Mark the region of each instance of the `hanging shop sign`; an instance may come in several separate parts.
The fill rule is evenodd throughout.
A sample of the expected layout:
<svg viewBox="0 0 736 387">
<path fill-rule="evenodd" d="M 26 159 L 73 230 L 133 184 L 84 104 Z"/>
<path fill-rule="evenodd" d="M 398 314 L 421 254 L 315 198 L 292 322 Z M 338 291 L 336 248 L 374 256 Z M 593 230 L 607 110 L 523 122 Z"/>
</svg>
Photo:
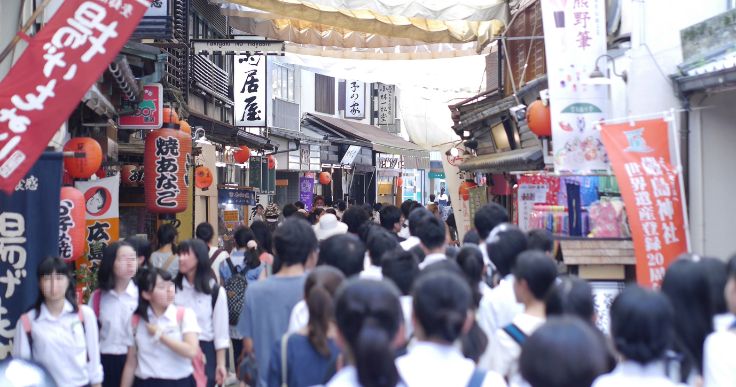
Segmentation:
<svg viewBox="0 0 736 387">
<path fill-rule="evenodd" d="M 149 8 L 144 15 L 146 17 L 162 17 L 169 16 L 169 1 L 165 0 L 152 0 Z"/>
<path fill-rule="evenodd" d="M 143 95 L 142 99 L 138 104 L 134 104 L 129 101 L 125 95 L 121 95 L 121 105 L 123 110 L 135 110 L 133 114 L 119 116 L 118 127 L 122 129 L 158 129 L 162 127 L 163 121 L 163 86 L 159 83 L 144 85 Z"/>
<path fill-rule="evenodd" d="M 340 162 L 341 165 L 351 165 L 354 163 L 355 159 L 360 152 L 362 147 L 354 145 L 350 145 Z"/>
<path fill-rule="evenodd" d="M 429 178 L 434 179 L 434 178 L 441 179 L 445 179 L 445 175 L 443 167 L 441 161 L 435 161 L 437 160 L 433 161 L 430 161 L 430 171 L 428 175 Z"/>
<path fill-rule="evenodd" d="M 393 125 L 395 112 L 394 105 L 395 86 L 378 83 L 378 125 Z"/>
<path fill-rule="evenodd" d="M 218 189 L 218 202 L 224 204 L 255 206 L 256 204 L 256 196 L 255 191 L 251 190 L 235 189 Z"/>
<path fill-rule="evenodd" d="M 360 119 L 365 118 L 365 85 L 363 82 L 355 81 L 350 81 L 346 81 L 345 104 L 345 118 Z"/>
<path fill-rule="evenodd" d="M 184 212 L 187 207 L 190 182 L 189 170 L 191 166 L 191 157 L 192 141 L 189 135 L 180 130 L 168 128 L 162 128 L 148 133 L 146 137 L 144 158 L 145 168 L 144 180 L 146 208 L 151 212 L 161 214 L 170 214 Z"/>
<path fill-rule="evenodd" d="M 378 170 L 396 170 L 400 171 L 404 169 L 404 164 L 403 159 L 401 155 L 397 155 L 378 153 L 377 156 L 377 161 L 376 165 Z"/>
<path fill-rule="evenodd" d="M 0 360 L 5 358 L 10 354 L 17 318 L 31 306 L 37 297 L 38 287 L 36 271 L 41 260 L 48 256 L 58 256 L 59 252 L 58 238 L 52 237 L 59 235 L 60 198 L 62 174 L 62 157 L 60 153 L 50 155 L 45 154 L 39 158 L 25 176 L 16 185 L 11 194 L 0 191 L 0 258 L 0 327 Z"/>
<path fill-rule="evenodd" d="M 285 45 L 283 41 L 266 40 L 258 39 L 192 39 L 190 42 L 192 46 L 192 51 L 196 54 L 201 54 L 208 55 L 217 53 L 220 54 L 228 54 L 263 53 L 283 53 L 285 49 Z"/>
<path fill-rule="evenodd" d="M 313 202 L 314 184 L 315 182 L 314 177 L 300 177 L 299 182 L 300 192 L 299 196 L 301 202 L 305 203 L 305 207 L 307 211 L 312 211 Z"/>
<path fill-rule="evenodd" d="M 58 256 L 67 262 L 71 262 L 82 256 L 85 250 L 85 244 L 86 226 L 85 221 L 86 215 L 84 194 L 79 190 L 73 187 L 63 187 L 61 191 L 59 221 L 59 252 Z"/>
<path fill-rule="evenodd" d="M 267 56 L 259 52 L 257 53 L 247 53 L 243 55 L 236 55 L 234 63 L 235 67 L 234 74 L 234 121 L 236 126 L 249 127 L 266 127 L 266 118 L 267 62 Z"/>
<path fill-rule="evenodd" d="M 597 68 L 596 63 L 600 56 L 606 54 L 607 37 L 606 32 L 605 0 L 567 1 L 550 1 L 542 1 L 542 9 L 546 52 L 555 54 L 546 56 L 547 63 L 551 113 L 554 165 L 556 171 L 575 172 L 579 173 L 603 170 L 608 169 L 608 160 L 598 132 L 594 125 L 607 117 L 609 103 L 607 86 L 588 84 L 590 74 Z"/>
<path fill-rule="evenodd" d="M 83 193 L 86 207 L 86 236 L 88 260 L 101 259 L 104 248 L 113 242 L 119 239 L 119 197 L 120 175 L 90 181 L 77 181 L 74 186 Z"/>
<path fill-rule="evenodd" d="M 27 39 L 28 46 L 14 66 L 0 83 L 0 189 L 10 193 L 39 157 L 52 137 L 77 106 L 85 93 L 97 80 L 120 50 L 137 26 L 139 21 L 148 8 L 150 2 L 143 0 L 131 0 L 112 2 L 85 0 L 68 0 L 62 2 L 55 14 L 39 33 Z"/>
<path fill-rule="evenodd" d="M 608 152 L 625 204 L 634 243 L 637 282 L 643 285 L 657 287 L 661 285 L 667 267 L 679 255 L 689 250 L 685 201 L 682 190 L 682 178 L 676 167 L 672 165 L 669 149 L 669 123 L 663 119 L 656 119 L 629 123 L 602 125 L 602 140 Z"/>
</svg>

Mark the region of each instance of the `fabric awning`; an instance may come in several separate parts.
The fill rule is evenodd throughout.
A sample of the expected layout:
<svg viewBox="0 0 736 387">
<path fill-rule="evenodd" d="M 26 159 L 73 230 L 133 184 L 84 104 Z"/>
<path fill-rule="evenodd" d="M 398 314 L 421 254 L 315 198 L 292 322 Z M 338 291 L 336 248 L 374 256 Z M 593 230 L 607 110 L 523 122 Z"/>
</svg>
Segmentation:
<svg viewBox="0 0 736 387">
<path fill-rule="evenodd" d="M 239 145 L 247 145 L 259 149 L 266 149 L 271 150 L 276 147 L 266 138 L 249 132 L 243 129 L 216 120 L 201 114 L 193 112 L 189 112 L 188 121 L 192 127 L 198 126 L 204 128 L 206 133 L 207 138 L 224 145 L 236 146 Z"/>
<path fill-rule="evenodd" d="M 464 161 L 458 168 L 462 171 L 466 171 L 490 173 L 499 173 L 515 171 L 538 170 L 544 168 L 544 163 L 542 150 L 537 147 L 529 148 L 478 156 L 470 158 Z"/>
</svg>

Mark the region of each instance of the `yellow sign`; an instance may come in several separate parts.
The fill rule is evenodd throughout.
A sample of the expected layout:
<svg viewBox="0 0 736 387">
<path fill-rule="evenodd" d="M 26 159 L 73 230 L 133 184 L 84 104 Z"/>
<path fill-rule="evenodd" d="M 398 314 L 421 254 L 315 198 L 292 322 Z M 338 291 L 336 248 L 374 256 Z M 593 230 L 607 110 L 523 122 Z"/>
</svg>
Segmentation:
<svg viewBox="0 0 736 387">
<path fill-rule="evenodd" d="M 238 222 L 239 220 L 239 211 L 235 210 L 228 210 L 224 211 L 224 221 L 227 222 Z"/>
</svg>

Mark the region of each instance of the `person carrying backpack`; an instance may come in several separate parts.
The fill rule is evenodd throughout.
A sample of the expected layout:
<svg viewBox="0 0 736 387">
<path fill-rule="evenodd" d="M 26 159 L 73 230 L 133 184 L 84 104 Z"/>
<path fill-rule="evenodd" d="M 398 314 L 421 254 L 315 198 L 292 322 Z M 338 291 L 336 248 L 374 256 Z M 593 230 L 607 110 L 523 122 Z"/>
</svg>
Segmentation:
<svg viewBox="0 0 736 387">
<path fill-rule="evenodd" d="M 217 282 L 220 283 L 219 270 L 220 264 L 230 255 L 224 249 L 220 249 L 215 238 L 215 234 L 213 226 L 209 223 L 203 222 L 196 227 L 195 234 L 196 238 L 207 244 L 208 250 L 209 264 Z"/>
</svg>

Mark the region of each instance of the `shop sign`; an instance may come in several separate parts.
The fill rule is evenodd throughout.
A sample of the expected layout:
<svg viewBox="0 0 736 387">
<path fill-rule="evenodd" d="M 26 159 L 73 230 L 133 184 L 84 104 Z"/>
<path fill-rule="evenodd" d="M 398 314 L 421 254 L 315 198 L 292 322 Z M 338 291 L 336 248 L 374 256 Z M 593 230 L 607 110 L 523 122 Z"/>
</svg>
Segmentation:
<svg viewBox="0 0 736 387">
<path fill-rule="evenodd" d="M 0 84 L 0 189 L 10 194 L 38 159 L 57 130 L 65 122 L 89 88 L 96 82 L 136 28 L 151 3 L 144 0 L 130 0 L 111 2 L 87 0 L 68 0 L 63 2 L 49 22 L 33 37 L 24 36 L 28 46 Z"/>
<path fill-rule="evenodd" d="M 135 113 L 128 115 L 120 115 L 118 122 L 118 127 L 122 129 L 158 129 L 162 127 L 163 121 L 163 87 L 160 83 L 149 84 L 144 86 L 142 100 L 135 106 L 129 101 L 125 95 L 121 95 L 121 104 L 122 109 L 135 109 Z"/>
<path fill-rule="evenodd" d="M 404 164 L 403 159 L 401 155 L 395 155 L 378 153 L 377 156 L 377 169 L 382 170 L 404 170 Z"/>
<path fill-rule="evenodd" d="M 636 275 L 638 283 L 646 286 L 659 287 L 662 282 L 667 268 L 680 254 L 689 251 L 685 202 L 682 190 L 682 178 L 676 167 L 672 165 L 669 149 L 669 123 L 663 119 L 651 120 L 602 125 L 601 137 L 610 158 L 624 201 L 633 239 L 636 258 Z"/>
<path fill-rule="evenodd" d="M 169 16 L 168 11 L 169 0 L 151 0 L 151 4 L 149 9 L 145 12 L 144 17 L 154 17 Z"/>
<path fill-rule="evenodd" d="M 378 83 L 378 125 L 394 125 L 394 102 L 395 86 Z"/>
<path fill-rule="evenodd" d="M 267 56 L 260 52 L 255 53 L 247 53 L 235 56 L 234 67 L 234 120 L 236 126 L 247 127 L 266 127 L 266 105 L 267 71 L 266 72 Z"/>
<path fill-rule="evenodd" d="M 314 181 L 314 177 L 308 177 L 300 177 L 300 201 L 305 202 L 305 207 L 307 211 L 311 211 L 313 204 Z"/>
<path fill-rule="evenodd" d="M 86 209 L 86 235 L 88 260 L 101 259 L 104 248 L 119 238 L 119 196 L 120 176 L 116 175 L 111 177 L 89 181 L 77 181 L 74 186 L 84 194 Z"/>
<path fill-rule="evenodd" d="M 362 147 L 354 145 L 350 145 L 348 149 L 340 162 L 341 165 L 351 165 L 354 163 L 355 159 L 360 152 Z"/>
<path fill-rule="evenodd" d="M 441 161 L 435 161 L 437 160 L 433 161 L 430 161 L 430 171 L 428 175 L 429 177 L 430 178 L 445 179 L 445 175 L 443 167 Z"/>
<path fill-rule="evenodd" d="M 224 204 L 243 205 L 254 206 L 256 203 L 256 198 L 255 191 L 251 190 L 235 189 L 218 189 L 218 202 Z"/>
<path fill-rule="evenodd" d="M 365 118 L 365 85 L 363 82 L 346 80 L 345 105 L 345 118 L 360 119 Z"/>
<path fill-rule="evenodd" d="M 607 46 L 605 0 L 565 1 L 550 1 L 542 1 L 542 12 L 546 52 L 555 54 L 546 56 L 547 63 L 551 112 L 554 165 L 556 171 L 574 172 L 581 173 L 608 169 L 608 160 L 599 133 L 595 128 L 596 124 L 607 117 L 609 102 L 607 85 L 588 84 L 589 76 L 597 67 L 596 63 L 606 52 Z"/>
<path fill-rule="evenodd" d="M 41 260 L 45 257 L 60 255 L 58 246 L 62 160 L 61 153 L 53 156 L 42 156 L 16 186 L 10 195 L 0 191 L 0 280 L 0 360 L 8 357 L 12 348 L 12 341 L 17 320 L 35 301 L 38 290 L 36 271 Z"/>
</svg>

